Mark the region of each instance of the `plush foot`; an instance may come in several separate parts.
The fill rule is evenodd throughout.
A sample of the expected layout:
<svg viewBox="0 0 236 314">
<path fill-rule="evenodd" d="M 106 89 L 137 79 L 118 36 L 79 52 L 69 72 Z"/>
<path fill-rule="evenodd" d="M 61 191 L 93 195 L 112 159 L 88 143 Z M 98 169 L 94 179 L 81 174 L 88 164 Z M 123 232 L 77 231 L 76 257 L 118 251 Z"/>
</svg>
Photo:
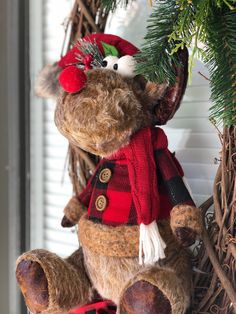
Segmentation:
<svg viewBox="0 0 236 314">
<path fill-rule="evenodd" d="M 143 280 L 136 282 L 125 291 L 121 300 L 120 309 L 120 314 L 171 314 L 171 306 L 169 301 L 161 291 L 155 286 Z"/>
<path fill-rule="evenodd" d="M 45 274 L 40 265 L 36 262 L 31 261 L 27 260 L 22 260 L 17 266 L 16 273 L 16 277 L 19 284 L 21 288 L 22 293 L 24 296 L 27 305 L 31 312 L 36 313 L 40 313 L 47 309 L 49 303 L 48 284 Z"/>
<path fill-rule="evenodd" d="M 17 261 L 16 276 L 26 303 L 28 307 L 33 314 L 65 314 L 73 307 L 88 303 L 90 302 L 93 296 L 93 291 L 85 271 L 83 263 L 83 254 L 81 249 L 77 251 L 65 260 L 62 259 L 56 255 L 45 250 L 34 250 L 23 254 Z"/>
<path fill-rule="evenodd" d="M 128 283 L 121 294 L 119 304 L 120 314 L 184 314 L 189 306 L 190 296 L 190 291 L 185 290 L 189 285 L 184 284 L 184 280 L 190 280 L 190 278 L 186 278 L 184 274 L 179 273 L 177 278 L 175 271 L 167 268 L 161 268 L 153 266 L 146 270 L 135 275 Z"/>
</svg>

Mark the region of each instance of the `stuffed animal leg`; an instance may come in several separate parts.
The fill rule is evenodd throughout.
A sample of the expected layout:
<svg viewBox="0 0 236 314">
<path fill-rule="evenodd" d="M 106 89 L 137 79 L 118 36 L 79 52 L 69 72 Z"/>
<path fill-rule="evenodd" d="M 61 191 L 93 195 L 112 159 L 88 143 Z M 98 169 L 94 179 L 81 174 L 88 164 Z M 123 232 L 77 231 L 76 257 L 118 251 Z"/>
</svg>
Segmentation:
<svg viewBox="0 0 236 314">
<path fill-rule="evenodd" d="M 42 249 L 38 249 L 27 252 L 20 256 L 17 261 L 16 276 L 18 282 L 25 299 L 27 306 L 32 313 L 52 314 L 66 314 L 73 306 L 86 304 L 92 300 L 93 292 L 83 264 L 83 254 L 81 248 L 75 252 L 68 258 L 64 260 L 54 254 Z"/>
<path fill-rule="evenodd" d="M 86 221 L 83 217 L 80 222 L 80 233 L 86 234 L 81 239 L 86 267 L 93 285 L 102 297 L 112 300 L 118 307 L 117 313 L 122 314 L 184 314 L 190 304 L 191 288 L 191 263 L 187 252 L 178 243 L 171 230 L 167 221 L 159 221 L 158 226 L 161 234 L 167 245 L 165 252 L 166 258 L 152 265 L 138 265 L 138 244 L 133 241 L 135 233 L 138 235 L 138 229 L 130 227 L 121 227 L 124 231 L 119 238 L 113 234 L 119 231 L 108 232 L 109 227 L 101 228 L 96 233 L 97 242 L 94 237 L 92 243 L 88 240 L 94 232 L 95 224 L 92 227 L 92 222 Z M 99 247 L 99 239 L 103 240 Z M 118 250 L 122 246 L 125 250 Z M 126 240 L 122 238 L 125 233 Z M 136 254 L 134 249 L 136 246 Z"/>
<path fill-rule="evenodd" d="M 170 229 L 166 222 L 160 222 L 160 230 L 163 236 L 165 234 L 164 238 L 167 244 L 166 252 L 166 258 L 159 263 L 140 270 L 128 283 L 121 293 L 119 308 L 120 308 L 120 314 L 132 313 L 147 314 L 184 314 L 190 305 L 192 287 L 191 276 L 191 265 L 188 252 L 181 247 L 176 241 L 172 234 Z"/>
</svg>

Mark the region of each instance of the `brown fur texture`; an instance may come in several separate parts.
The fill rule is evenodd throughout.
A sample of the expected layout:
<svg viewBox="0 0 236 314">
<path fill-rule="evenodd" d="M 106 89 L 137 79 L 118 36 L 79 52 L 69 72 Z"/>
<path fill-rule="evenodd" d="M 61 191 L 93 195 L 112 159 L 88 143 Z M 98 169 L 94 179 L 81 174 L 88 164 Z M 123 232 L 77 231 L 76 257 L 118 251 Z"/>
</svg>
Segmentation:
<svg viewBox="0 0 236 314">
<path fill-rule="evenodd" d="M 44 273 L 48 283 L 49 305 L 41 311 L 34 311 L 31 307 L 32 313 L 53 314 L 66 313 L 73 306 L 89 302 L 93 299 L 94 293 L 94 288 L 98 291 L 100 295 L 113 301 L 119 306 L 121 298 L 125 291 L 137 281 L 143 280 L 155 286 L 167 297 L 170 302 L 173 314 L 184 313 L 189 303 L 191 288 L 190 281 L 191 275 L 190 264 L 187 253 L 178 244 L 172 234 L 168 222 L 163 221 L 159 224 L 161 235 L 165 234 L 165 240 L 167 244 L 166 254 L 166 258 L 157 263 L 153 266 L 138 265 L 138 257 L 128 258 L 113 257 L 95 253 L 84 246 L 83 251 L 79 250 L 66 260 L 44 250 L 34 250 L 24 254 L 17 260 L 17 273 L 22 261 L 37 262 L 40 266 Z M 27 289 L 23 291 L 28 305 L 30 305 L 34 300 Z M 89 281 L 86 274 L 88 274 L 90 279 Z M 39 295 L 39 289 L 36 290 Z M 22 284 L 19 280 L 22 289 Z"/>
<path fill-rule="evenodd" d="M 86 213 L 87 208 L 79 201 L 77 197 L 72 197 L 65 207 L 64 209 L 64 213 L 65 215 L 61 223 L 63 227 L 70 227 L 76 224 L 80 219 L 83 214 Z"/>
<path fill-rule="evenodd" d="M 188 253 L 178 244 L 171 231 L 168 222 L 164 221 L 159 223 L 160 231 L 167 245 L 165 252 L 166 258 L 160 261 L 153 266 L 144 266 L 138 264 L 138 257 L 128 258 L 112 257 L 98 254 L 84 246 L 83 249 L 86 269 L 92 283 L 99 293 L 104 297 L 113 300 L 118 306 L 120 302 L 120 299 L 127 288 L 137 281 L 144 280 L 158 287 L 170 301 L 173 314 L 179 314 L 184 313 L 190 303 L 191 283 L 191 267 Z"/>
<path fill-rule="evenodd" d="M 200 209 L 194 207 L 189 205 L 177 205 L 172 209 L 171 214 L 171 218 L 170 223 L 171 221 L 171 227 L 175 235 L 177 227 L 178 228 L 184 228 L 186 227 L 196 232 L 196 234 L 201 235 L 202 231 L 202 220 L 201 213 Z"/>
<path fill-rule="evenodd" d="M 65 137 L 73 144 L 80 147 L 89 152 L 101 156 L 106 156 L 111 154 L 123 146 L 127 145 L 132 134 L 140 128 L 148 125 L 152 125 L 152 117 L 147 107 L 150 105 L 150 98 L 147 102 L 147 97 L 145 91 L 145 82 L 134 81 L 129 79 L 125 80 L 118 74 L 109 70 L 92 70 L 87 72 L 87 84 L 85 89 L 76 94 L 63 93 L 58 100 L 55 115 L 55 122 L 58 128 Z"/>
<path fill-rule="evenodd" d="M 58 77 L 62 69 L 57 65 L 57 63 L 52 64 L 54 65 L 46 65 L 39 73 L 36 80 L 35 91 L 36 95 L 43 98 L 57 98 L 62 90 L 62 89 L 59 84 Z"/>
<path fill-rule="evenodd" d="M 93 290 L 85 271 L 83 260 L 83 254 L 81 249 L 72 254 L 68 259 L 64 260 L 56 255 L 45 250 L 41 249 L 42 250 L 33 250 L 22 255 L 18 258 L 16 271 L 18 282 L 25 297 L 26 302 L 30 310 L 34 313 L 50 314 L 61 313 L 68 313 L 68 310 L 77 305 L 82 305 L 92 300 L 93 296 Z M 47 281 L 47 288 L 49 297 L 47 303 L 42 303 L 40 308 L 35 306 L 40 296 L 44 295 L 46 291 L 39 290 L 39 285 L 35 285 L 34 289 L 32 284 L 27 286 L 25 285 L 25 281 L 22 277 L 22 262 L 37 263 L 41 267 L 27 275 L 28 280 L 33 281 L 33 278 L 42 277 L 42 271 Z M 31 293 L 33 288 L 36 293 Z"/>
<path fill-rule="evenodd" d="M 139 226 L 130 226 L 122 225 L 115 228 L 110 226 L 101 224 L 97 224 L 87 219 L 85 214 L 80 220 L 78 226 L 78 237 L 80 242 L 82 246 L 87 248 L 94 252 L 94 253 L 103 254 L 107 256 L 126 257 L 131 257 L 138 256 L 139 244 Z"/>
</svg>

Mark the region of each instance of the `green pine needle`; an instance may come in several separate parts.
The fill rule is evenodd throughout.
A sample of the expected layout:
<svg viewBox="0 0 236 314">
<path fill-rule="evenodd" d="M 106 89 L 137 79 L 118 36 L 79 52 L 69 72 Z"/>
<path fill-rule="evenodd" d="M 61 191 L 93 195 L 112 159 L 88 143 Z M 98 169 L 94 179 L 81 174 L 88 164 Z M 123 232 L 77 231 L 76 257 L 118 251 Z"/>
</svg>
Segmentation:
<svg viewBox="0 0 236 314">
<path fill-rule="evenodd" d="M 207 25 L 207 39 L 208 47 L 206 51 L 205 60 L 208 65 L 210 73 L 211 87 L 213 105 L 210 109 L 210 118 L 214 118 L 217 124 L 223 122 L 223 124 L 228 126 L 236 124 L 236 12 L 232 11 L 219 9 L 218 11 L 214 11 L 208 18 Z"/>
<path fill-rule="evenodd" d="M 209 67 L 211 79 L 211 88 L 213 104 L 210 110 L 210 119 L 225 125 L 231 125 L 236 124 L 236 1 L 234 0 L 169 0 L 158 1 L 151 16 L 148 21 L 147 33 L 141 52 L 137 57 L 138 62 L 137 67 L 137 74 L 143 74 L 148 79 L 159 83 L 166 82 L 173 83 L 175 76 L 173 65 L 177 65 L 176 52 L 184 46 L 188 47 L 193 46 L 192 53 L 189 63 L 189 72 L 192 73 L 193 61 L 195 56 L 200 57 L 205 61 Z M 198 47 L 200 40 L 205 46 L 205 48 Z"/>
<path fill-rule="evenodd" d="M 152 81 L 161 83 L 164 82 L 174 82 L 175 76 L 173 65 L 178 63 L 175 54 L 172 53 L 176 47 L 176 43 L 174 39 L 170 39 L 169 37 L 172 32 L 177 21 L 179 12 L 177 8 L 175 0 L 165 0 L 158 4 L 153 8 L 153 12 L 148 20 L 147 34 L 144 39 L 144 43 L 139 54 L 136 56 L 137 64 L 136 70 L 137 74 L 143 74 L 148 79 Z"/>
<path fill-rule="evenodd" d="M 111 11 L 111 12 L 115 11 L 115 9 L 119 6 L 127 7 L 128 3 L 134 0 L 102 0 L 102 5 L 107 12 Z"/>
</svg>

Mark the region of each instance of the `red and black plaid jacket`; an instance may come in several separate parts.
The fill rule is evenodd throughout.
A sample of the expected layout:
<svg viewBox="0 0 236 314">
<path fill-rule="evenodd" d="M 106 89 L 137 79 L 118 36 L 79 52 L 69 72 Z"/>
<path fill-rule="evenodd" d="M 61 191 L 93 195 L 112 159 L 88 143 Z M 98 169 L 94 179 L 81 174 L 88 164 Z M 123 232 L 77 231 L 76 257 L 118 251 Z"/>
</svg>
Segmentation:
<svg viewBox="0 0 236 314">
<path fill-rule="evenodd" d="M 182 179 L 183 171 L 173 154 L 169 153 L 167 138 L 164 132 L 161 128 L 144 128 L 136 133 L 132 138 L 129 144 L 108 158 L 103 158 L 98 165 L 96 171 L 79 197 L 80 201 L 88 208 L 88 216 L 91 220 L 105 224 L 115 226 L 123 224 L 133 225 L 142 223 L 149 224 L 155 220 L 168 218 L 171 210 L 175 205 L 183 203 L 194 204 L 189 193 L 184 184 Z M 100 173 L 105 169 L 109 169 L 111 174 L 109 181 L 105 183 L 100 181 Z M 104 206 L 98 210 L 97 199 L 102 196 Z"/>
</svg>

